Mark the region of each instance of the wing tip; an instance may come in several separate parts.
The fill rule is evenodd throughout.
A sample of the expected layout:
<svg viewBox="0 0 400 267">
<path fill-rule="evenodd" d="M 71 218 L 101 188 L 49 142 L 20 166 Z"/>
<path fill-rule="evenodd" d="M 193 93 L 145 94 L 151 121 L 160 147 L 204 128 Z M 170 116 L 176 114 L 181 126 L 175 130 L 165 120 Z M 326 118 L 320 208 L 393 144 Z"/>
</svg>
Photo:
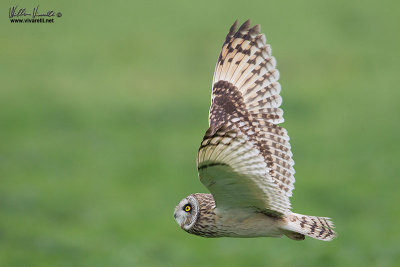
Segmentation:
<svg viewBox="0 0 400 267">
<path fill-rule="evenodd" d="M 260 34 L 261 28 L 262 27 L 258 24 L 257 24 L 250 28 L 251 22 L 251 20 L 250 19 L 246 20 L 237 30 L 238 24 L 238 19 L 236 19 L 230 28 L 228 33 L 226 37 L 227 40 L 229 40 L 236 34 L 243 34 L 247 32 L 253 37 L 254 37 Z"/>
<path fill-rule="evenodd" d="M 244 32 L 249 30 L 250 28 L 251 20 L 249 19 L 247 20 L 242 24 L 238 30 L 238 32 Z"/>
<path fill-rule="evenodd" d="M 228 40 L 235 34 L 238 24 L 238 19 L 236 19 L 230 28 L 226 38 Z"/>
<path fill-rule="evenodd" d="M 260 24 L 257 24 L 250 28 L 251 22 L 251 21 L 252 20 L 248 19 L 239 27 L 238 32 L 242 33 L 247 31 L 251 34 L 253 35 L 257 35 L 260 34 L 261 28 Z M 237 24 L 238 20 L 236 20 L 234 25 L 237 26 Z"/>
<path fill-rule="evenodd" d="M 260 35 L 261 27 L 259 24 L 256 24 L 256 25 L 251 28 L 250 27 L 249 34 L 254 37 L 258 35 L 259 33 Z"/>
</svg>

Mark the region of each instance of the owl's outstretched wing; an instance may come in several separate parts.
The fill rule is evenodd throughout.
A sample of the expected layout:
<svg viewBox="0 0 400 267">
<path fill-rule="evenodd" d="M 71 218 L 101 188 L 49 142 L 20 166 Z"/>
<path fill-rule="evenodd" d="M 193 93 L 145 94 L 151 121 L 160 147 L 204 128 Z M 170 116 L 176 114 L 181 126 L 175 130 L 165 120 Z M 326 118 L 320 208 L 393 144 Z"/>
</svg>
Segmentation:
<svg viewBox="0 0 400 267">
<path fill-rule="evenodd" d="M 227 36 L 217 63 L 213 80 L 212 102 L 209 115 L 209 128 L 204 137 L 198 152 L 197 163 L 200 180 L 213 194 L 217 207 L 248 207 L 268 211 L 284 213 L 291 209 L 289 198 L 292 194 L 294 179 L 293 161 L 287 131 L 276 124 L 283 122 L 283 112 L 279 107 L 281 103 L 279 77 L 279 72 L 275 69 L 276 61 L 271 55 L 270 46 L 266 44 L 265 36 L 259 32 L 259 25 L 249 28 L 251 22 L 247 21 L 236 31 L 237 21 L 231 28 Z"/>
</svg>

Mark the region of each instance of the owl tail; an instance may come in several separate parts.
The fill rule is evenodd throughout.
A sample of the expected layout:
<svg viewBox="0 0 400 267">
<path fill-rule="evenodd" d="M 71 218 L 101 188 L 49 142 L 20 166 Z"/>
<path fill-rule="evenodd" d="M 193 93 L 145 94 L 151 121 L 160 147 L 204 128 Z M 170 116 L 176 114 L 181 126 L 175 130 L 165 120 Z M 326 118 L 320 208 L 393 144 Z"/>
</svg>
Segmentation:
<svg viewBox="0 0 400 267">
<path fill-rule="evenodd" d="M 320 217 L 304 215 L 293 213 L 289 213 L 291 214 L 286 215 L 287 225 L 281 228 L 285 230 L 285 233 L 289 238 L 297 240 L 303 240 L 305 235 L 319 240 L 326 241 L 331 241 L 338 234 L 333 230 L 334 226 L 330 219 L 325 217 Z"/>
</svg>

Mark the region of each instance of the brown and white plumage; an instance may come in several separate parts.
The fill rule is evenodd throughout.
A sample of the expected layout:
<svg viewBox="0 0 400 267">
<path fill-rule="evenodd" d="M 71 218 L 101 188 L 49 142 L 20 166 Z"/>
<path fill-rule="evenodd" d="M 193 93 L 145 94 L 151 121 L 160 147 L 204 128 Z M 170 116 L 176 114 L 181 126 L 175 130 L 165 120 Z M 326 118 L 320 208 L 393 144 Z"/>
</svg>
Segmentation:
<svg viewBox="0 0 400 267">
<path fill-rule="evenodd" d="M 260 33 L 260 25 L 250 27 L 250 21 L 246 21 L 236 32 L 237 21 L 230 29 L 222 48 L 214 73 L 213 86 L 209 116 L 209 128 L 204 137 L 198 152 L 197 163 L 200 180 L 210 191 L 215 202 L 215 208 L 211 211 L 216 215 L 214 228 L 221 232 L 212 236 L 239 236 L 243 237 L 260 236 L 278 236 L 284 234 L 293 239 L 303 239 L 305 235 L 322 240 L 330 240 L 336 236 L 330 219 L 291 213 L 290 199 L 294 185 L 294 173 L 292 155 L 287 130 L 277 125 L 283 122 L 283 111 L 279 108 L 282 101 L 280 94 L 279 73 L 276 67 L 276 60 L 271 54 L 270 46 L 266 44 L 265 36 Z M 196 199 L 201 199 L 201 195 L 196 195 Z M 199 224 L 202 221 L 197 218 Z"/>
</svg>

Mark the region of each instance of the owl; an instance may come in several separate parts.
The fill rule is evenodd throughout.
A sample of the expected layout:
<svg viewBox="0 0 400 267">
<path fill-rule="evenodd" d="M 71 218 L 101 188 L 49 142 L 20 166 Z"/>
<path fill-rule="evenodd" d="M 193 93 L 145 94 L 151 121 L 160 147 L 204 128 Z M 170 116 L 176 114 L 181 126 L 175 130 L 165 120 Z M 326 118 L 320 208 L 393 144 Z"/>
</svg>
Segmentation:
<svg viewBox="0 0 400 267">
<path fill-rule="evenodd" d="M 279 73 L 276 67 L 276 60 L 271 54 L 271 48 L 266 42 L 265 36 L 260 33 L 260 25 L 251 26 L 249 19 L 237 30 L 237 20 L 232 26 L 227 35 L 217 62 L 213 78 L 211 102 L 209 113 L 209 127 L 204 136 L 197 154 L 197 167 L 200 180 L 212 194 L 198 193 L 190 195 L 179 202 L 174 211 L 174 218 L 181 228 L 189 233 L 205 237 L 278 237 L 285 236 L 294 240 L 304 240 L 306 236 L 325 241 L 330 241 L 337 236 L 330 218 L 304 215 L 292 212 L 290 200 L 295 181 L 291 148 L 287 131 L 277 124 L 283 123 L 283 111 L 279 108 L 282 101 L 280 94 Z"/>
</svg>

